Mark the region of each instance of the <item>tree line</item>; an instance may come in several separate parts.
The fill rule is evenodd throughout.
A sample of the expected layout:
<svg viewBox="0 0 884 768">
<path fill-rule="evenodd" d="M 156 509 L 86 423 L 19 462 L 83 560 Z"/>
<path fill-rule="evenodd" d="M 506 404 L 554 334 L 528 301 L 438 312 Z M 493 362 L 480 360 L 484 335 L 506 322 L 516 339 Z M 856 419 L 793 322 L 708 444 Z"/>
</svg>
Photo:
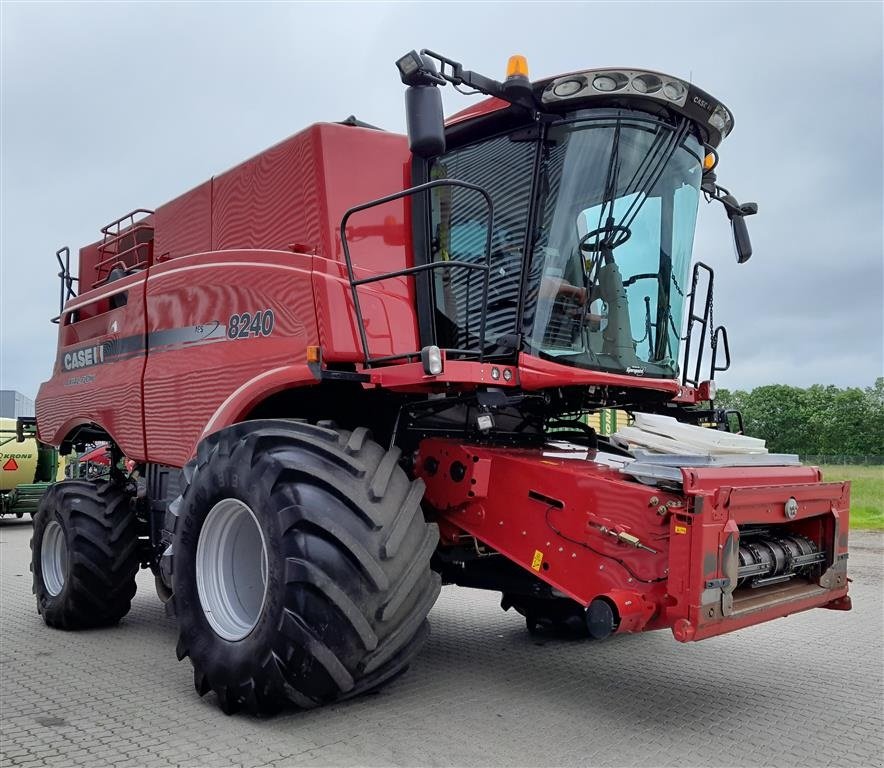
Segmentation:
<svg viewBox="0 0 884 768">
<path fill-rule="evenodd" d="M 766 440 L 768 450 L 777 453 L 794 453 L 804 455 L 884 456 L 884 377 L 878 377 L 873 386 L 863 389 L 816 385 L 806 388 L 775 384 L 758 387 L 750 391 L 719 389 L 715 403 L 717 407 L 735 408 L 742 412 L 746 434 Z"/>
</svg>

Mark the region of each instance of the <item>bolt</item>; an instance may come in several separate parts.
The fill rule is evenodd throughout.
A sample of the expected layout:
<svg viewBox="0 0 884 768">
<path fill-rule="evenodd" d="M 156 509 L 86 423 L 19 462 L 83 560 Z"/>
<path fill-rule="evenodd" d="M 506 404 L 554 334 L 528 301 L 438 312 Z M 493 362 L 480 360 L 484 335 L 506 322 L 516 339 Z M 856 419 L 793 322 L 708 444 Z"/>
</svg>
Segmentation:
<svg viewBox="0 0 884 768">
<path fill-rule="evenodd" d="M 604 570 L 604 565 L 599 565 L 599 569 L 600 571 Z"/>
<path fill-rule="evenodd" d="M 652 496 L 649 500 L 648 504 L 650 505 L 648 506 L 655 506 L 659 504 L 659 498 L 656 496 Z"/>
<path fill-rule="evenodd" d="M 577 557 L 576 551 L 575 553 L 572 553 L 572 559 L 576 559 Z"/>
<path fill-rule="evenodd" d="M 527 532 L 523 530 L 522 533 L 523 536 L 528 535 L 525 533 Z"/>
<path fill-rule="evenodd" d="M 499 526 L 503 526 L 504 524 L 503 520 L 499 521 Z"/>
<path fill-rule="evenodd" d="M 564 552 L 563 547 L 559 547 L 558 551 L 560 552 Z"/>
</svg>

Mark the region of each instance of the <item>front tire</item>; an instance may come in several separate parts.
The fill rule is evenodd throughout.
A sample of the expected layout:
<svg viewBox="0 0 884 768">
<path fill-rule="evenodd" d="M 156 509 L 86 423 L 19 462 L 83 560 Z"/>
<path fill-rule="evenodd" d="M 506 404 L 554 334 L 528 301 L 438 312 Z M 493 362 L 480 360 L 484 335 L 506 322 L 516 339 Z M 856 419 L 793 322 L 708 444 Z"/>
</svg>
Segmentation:
<svg viewBox="0 0 884 768">
<path fill-rule="evenodd" d="M 185 468 L 186 488 L 169 508 L 166 527 L 171 544 L 161 566 L 171 579 L 173 608 L 179 623 L 178 655 L 191 657 L 198 694 L 214 691 L 222 709 L 229 714 L 243 708 L 254 714 L 271 714 L 290 702 L 309 708 L 358 694 L 377 686 L 405 669 L 427 636 L 426 617 L 439 594 L 440 579 L 428 566 L 438 540 L 438 528 L 425 522 L 421 511 L 422 481 L 410 482 L 398 464 L 399 450 L 385 452 L 362 428 L 349 432 L 292 421 L 268 420 L 239 423 L 206 438 L 199 446 L 196 459 Z"/>
<path fill-rule="evenodd" d="M 50 487 L 43 496 L 33 520 L 32 555 L 33 590 L 36 597 L 38 610 L 47 625 L 63 629 L 79 629 L 113 625 L 128 613 L 136 588 L 135 577 L 139 566 L 137 525 L 129 493 L 123 488 L 106 480 L 95 481 L 65 480 Z"/>
</svg>

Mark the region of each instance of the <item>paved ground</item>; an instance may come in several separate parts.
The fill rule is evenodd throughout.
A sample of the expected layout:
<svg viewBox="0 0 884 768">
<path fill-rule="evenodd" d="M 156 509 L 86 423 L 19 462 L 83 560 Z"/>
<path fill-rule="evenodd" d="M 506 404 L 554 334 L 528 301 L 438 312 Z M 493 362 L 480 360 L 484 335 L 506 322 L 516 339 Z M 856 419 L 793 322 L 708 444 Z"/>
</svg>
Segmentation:
<svg viewBox="0 0 884 768">
<path fill-rule="evenodd" d="M 30 523 L 0 520 L 0 766 L 84 765 L 95 766 L 481 765 L 714 766 L 753 765 L 802 766 L 884 765 L 884 689 L 882 681 L 882 601 L 884 534 L 857 534 L 852 543 L 853 613 L 818 610 L 694 645 L 678 645 L 667 631 L 619 638 L 603 643 L 538 640 L 528 635 L 518 615 L 500 612 L 495 595 L 447 587 L 432 614 L 433 637 L 408 674 L 380 692 L 342 705 L 259 720 L 245 716 L 224 717 L 210 696 L 201 700 L 193 690 L 190 663 L 175 661 L 175 628 L 160 609 L 148 574 L 142 574 L 132 611 L 118 628 L 69 634 L 46 628 L 36 614 L 28 573 Z"/>
</svg>

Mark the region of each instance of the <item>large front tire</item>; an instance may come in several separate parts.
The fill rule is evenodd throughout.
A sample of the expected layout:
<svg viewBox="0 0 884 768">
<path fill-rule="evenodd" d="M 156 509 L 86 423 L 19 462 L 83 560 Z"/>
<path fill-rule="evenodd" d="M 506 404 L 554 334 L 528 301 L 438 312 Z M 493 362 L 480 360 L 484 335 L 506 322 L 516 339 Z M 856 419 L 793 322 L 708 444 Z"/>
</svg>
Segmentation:
<svg viewBox="0 0 884 768">
<path fill-rule="evenodd" d="M 170 507 L 166 527 L 172 543 L 161 566 L 171 579 L 173 608 L 179 623 L 178 657 L 190 656 L 198 694 L 214 691 L 222 709 L 229 714 L 243 708 L 255 714 L 271 714 L 290 702 L 306 708 L 348 697 L 378 686 L 406 668 L 427 635 L 426 618 L 439 593 L 440 579 L 428 566 L 438 539 L 438 529 L 426 523 L 421 512 L 422 481 L 410 482 L 398 464 L 399 450 L 386 452 L 361 428 L 351 433 L 293 421 L 269 420 L 242 423 L 217 432 L 200 443 L 196 459 L 184 470 L 187 483 L 182 494 Z"/>
<path fill-rule="evenodd" d="M 52 485 L 42 497 L 33 521 L 32 554 L 33 591 L 36 597 L 38 610 L 47 625 L 63 629 L 78 629 L 113 625 L 128 613 L 136 588 L 135 578 L 139 565 L 137 524 L 131 504 L 131 495 L 122 487 L 108 481 L 65 480 Z"/>
</svg>

